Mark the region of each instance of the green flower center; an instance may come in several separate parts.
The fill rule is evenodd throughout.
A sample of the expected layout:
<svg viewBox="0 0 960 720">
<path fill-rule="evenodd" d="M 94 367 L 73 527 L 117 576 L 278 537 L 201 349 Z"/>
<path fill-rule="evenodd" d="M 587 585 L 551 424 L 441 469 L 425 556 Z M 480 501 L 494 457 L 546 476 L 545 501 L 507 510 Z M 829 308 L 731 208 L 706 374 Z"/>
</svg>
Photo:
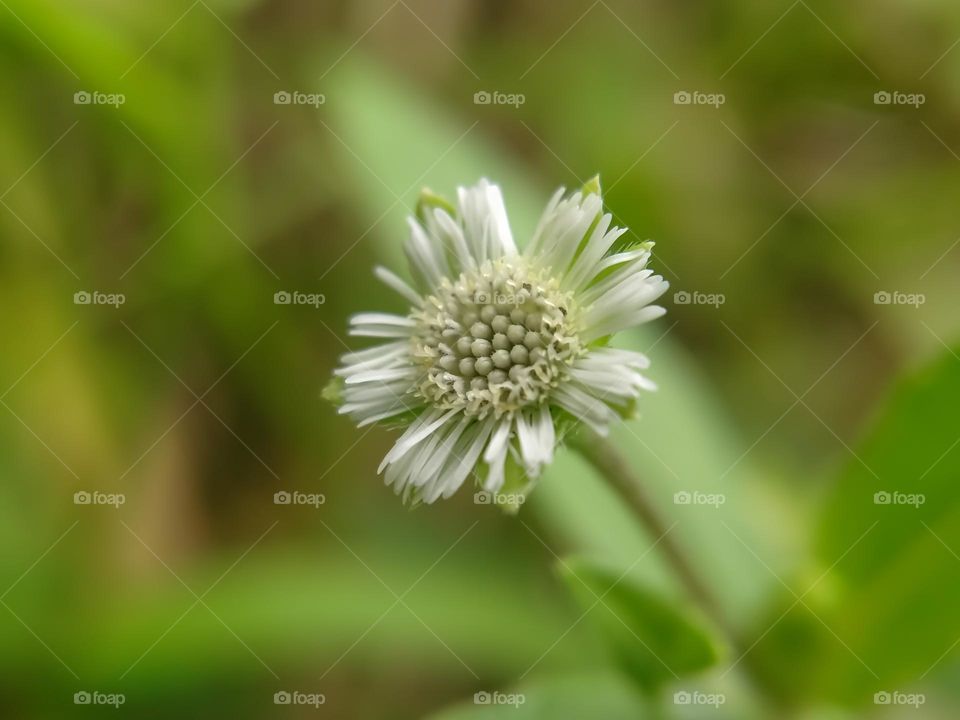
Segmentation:
<svg viewBox="0 0 960 720">
<path fill-rule="evenodd" d="M 413 352 L 415 359 L 425 370 L 417 391 L 426 400 L 441 409 L 463 408 L 467 414 L 484 416 L 492 412 L 497 416 L 544 402 L 552 388 L 564 379 L 567 369 L 581 352 L 571 294 L 562 292 L 557 282 L 542 272 L 532 271 L 521 257 L 513 257 L 485 263 L 478 269 L 465 272 L 454 282 L 446 280 L 413 316 L 417 323 Z"/>
</svg>

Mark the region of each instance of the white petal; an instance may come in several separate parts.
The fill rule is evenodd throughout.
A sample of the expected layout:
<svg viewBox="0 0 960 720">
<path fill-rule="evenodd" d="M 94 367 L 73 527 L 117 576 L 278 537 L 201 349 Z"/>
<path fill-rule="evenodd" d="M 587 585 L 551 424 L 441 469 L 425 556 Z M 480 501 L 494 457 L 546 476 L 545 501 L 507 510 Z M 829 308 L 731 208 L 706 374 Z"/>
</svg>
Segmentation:
<svg viewBox="0 0 960 720">
<path fill-rule="evenodd" d="M 616 348 L 605 347 L 595 349 L 585 356 L 577 360 L 575 364 L 576 367 L 593 368 L 614 365 L 620 365 L 640 369 L 649 368 L 650 362 L 646 355 L 638 352 Z"/>
<path fill-rule="evenodd" d="M 353 393 L 347 393 L 346 402 L 338 409 L 338 413 L 349 415 L 361 427 L 368 425 L 378 420 L 393 416 L 422 406 L 422 401 L 406 392 L 408 384 L 404 383 L 397 386 L 386 386 L 377 388 L 375 392 L 362 397 L 357 396 Z"/>
<path fill-rule="evenodd" d="M 555 440 L 553 423 L 549 408 L 545 406 L 536 411 L 528 417 L 526 413 L 519 413 L 516 418 L 517 430 L 521 452 L 527 473 L 532 478 L 537 477 L 542 466 L 549 463 L 552 459 Z"/>
<path fill-rule="evenodd" d="M 417 293 L 405 282 L 398 276 L 385 267 L 377 266 L 374 270 L 375 276 L 389 287 L 397 292 L 416 306 L 422 305 L 423 300 L 421 296 Z"/>
<path fill-rule="evenodd" d="M 448 421 L 453 415 L 462 411 L 456 408 L 445 412 L 438 410 L 434 411 L 441 417 L 433 419 L 416 430 L 416 432 L 410 433 L 410 428 L 400 439 L 384 460 L 384 463 L 392 462 L 404 455 L 418 443 L 435 431 Z"/>
<path fill-rule="evenodd" d="M 553 221 L 543 229 L 543 235 L 538 244 L 537 252 L 544 264 L 553 268 L 555 274 L 565 274 L 586 236 L 588 231 L 601 212 L 602 202 L 598 195 L 591 194 L 584 198 L 578 191 L 567 201 L 561 203 Z"/>
<path fill-rule="evenodd" d="M 666 291 L 670 284 L 659 276 L 647 277 L 641 273 L 633 276 L 628 274 L 611 286 L 607 287 L 601 296 L 592 303 L 584 314 L 582 320 L 587 329 L 580 338 L 586 343 L 661 316 L 666 311 L 655 306 L 647 306 Z M 606 280 L 598 285 L 608 285 Z"/>
<path fill-rule="evenodd" d="M 642 249 L 638 249 L 611 254 L 603 258 L 594 268 L 590 278 L 592 280 L 608 269 L 628 262 L 640 259 L 638 266 L 643 267 L 649 259 L 649 250 Z"/>
<path fill-rule="evenodd" d="M 496 429 L 491 438 L 484 455 L 484 462 L 490 463 L 491 459 L 505 451 L 509 437 L 512 423 L 508 420 L 502 420 Z"/>
<path fill-rule="evenodd" d="M 357 427 L 361 428 L 387 418 L 393 417 L 399 414 L 406 412 L 411 409 L 401 404 L 399 404 L 377 414 L 370 415 L 357 423 Z"/>
<path fill-rule="evenodd" d="M 465 237 L 471 256 L 480 264 L 486 260 L 516 254 L 516 247 L 512 235 L 501 192 L 498 186 L 482 178 L 476 185 L 470 188 L 458 187 L 459 210 Z"/>
<path fill-rule="evenodd" d="M 362 356 L 358 353 L 350 353 L 341 357 L 344 366 L 335 369 L 334 374 L 338 376 L 346 377 L 374 369 L 399 366 L 408 363 L 410 350 L 407 343 L 389 343 L 369 348 L 377 352 Z M 364 359 L 351 362 L 348 357 L 358 358 L 363 357 Z"/>
<path fill-rule="evenodd" d="M 424 289 L 430 289 L 438 287 L 443 277 L 450 275 L 443 249 L 437 240 L 430 237 L 415 218 L 409 217 L 408 222 L 411 233 L 404 248 L 406 254 L 412 270 Z"/>
<path fill-rule="evenodd" d="M 573 415 L 578 419 L 584 422 L 601 435 L 607 435 L 609 423 L 616 420 L 618 416 L 611 408 L 601 401 L 569 383 L 555 389 L 552 396 L 554 401 Z"/>
<path fill-rule="evenodd" d="M 403 456 L 416 442 L 415 437 L 423 427 L 428 427 L 439 419 L 443 418 L 444 412 L 434 408 L 422 413 L 411 424 L 386 455 L 378 468 L 378 475 L 388 465 Z"/>
<path fill-rule="evenodd" d="M 627 228 L 614 228 L 608 231 L 612 218 L 611 214 L 605 214 L 597 224 L 579 256 L 575 260 L 564 282 L 565 286 L 575 290 L 580 288 L 596 275 L 598 265 L 615 241 L 626 232 Z"/>
<path fill-rule="evenodd" d="M 400 348 L 406 348 L 408 344 L 401 342 L 394 342 L 376 346 L 362 350 L 350 352 L 341 356 L 341 362 L 347 365 L 355 363 L 362 363 L 369 360 L 378 358 L 385 354 Z"/>
<path fill-rule="evenodd" d="M 405 378 L 390 382 L 370 382 L 357 385 L 344 386 L 343 392 L 347 403 L 364 404 L 386 400 L 395 397 L 401 397 L 407 394 L 413 387 L 413 383 Z"/>
<path fill-rule="evenodd" d="M 415 325 L 415 321 L 410 318 L 386 313 L 359 313 L 350 319 L 351 328 L 348 334 L 352 336 L 371 337 L 398 338 L 409 337 L 411 330 Z"/>
<path fill-rule="evenodd" d="M 486 199 L 489 227 L 491 234 L 491 247 L 492 257 L 511 256 L 517 254 L 517 249 L 512 234 L 501 190 L 496 184 L 489 184 L 486 189 Z"/>
<path fill-rule="evenodd" d="M 350 321 L 353 325 L 370 324 L 394 325 L 405 327 L 415 327 L 415 321 L 408 317 L 385 313 L 360 313 L 353 316 Z"/>
<path fill-rule="evenodd" d="M 473 269 L 478 265 L 467 244 L 463 230 L 449 214 L 441 208 L 434 209 L 433 216 L 436 222 L 438 236 L 444 240 L 444 244 L 451 249 L 454 256 L 459 264 L 459 270 Z"/>
<path fill-rule="evenodd" d="M 525 254 L 531 256 L 538 253 L 547 228 L 554 222 L 558 212 L 558 207 L 562 198 L 566 191 L 564 187 L 560 187 L 551 198 L 546 207 L 540 219 L 530 242 L 525 249 Z"/>
<path fill-rule="evenodd" d="M 449 498 L 462 484 L 471 471 L 475 469 L 481 452 L 494 426 L 495 422 L 491 416 L 474 424 L 477 429 L 471 443 L 452 473 L 446 476 L 442 484 L 438 486 L 438 490 L 444 498 Z M 425 497 L 425 502 L 431 502 L 437 498 L 435 494 L 431 497 Z"/>
<path fill-rule="evenodd" d="M 346 384 L 368 383 L 382 383 L 400 379 L 414 380 L 418 374 L 418 369 L 407 366 L 402 366 L 404 367 L 376 369 L 358 373 L 348 376 L 345 381 Z"/>
<path fill-rule="evenodd" d="M 427 463 L 424 464 L 419 472 L 420 480 L 414 479 L 413 481 L 416 486 L 421 486 L 440 471 L 443 465 L 449 458 L 454 447 L 471 419 L 464 416 L 458 423 L 448 423 L 449 428 L 440 446 Z"/>
</svg>

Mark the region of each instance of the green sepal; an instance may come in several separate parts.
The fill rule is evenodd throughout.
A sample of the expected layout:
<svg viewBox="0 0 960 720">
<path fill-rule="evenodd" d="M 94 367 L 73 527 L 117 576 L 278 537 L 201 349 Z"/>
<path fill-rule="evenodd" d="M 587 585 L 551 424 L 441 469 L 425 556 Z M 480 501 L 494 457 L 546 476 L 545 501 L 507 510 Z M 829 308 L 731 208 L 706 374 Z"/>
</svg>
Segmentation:
<svg viewBox="0 0 960 720">
<path fill-rule="evenodd" d="M 428 215 L 433 210 L 438 208 L 442 209 L 446 212 L 453 218 L 457 218 L 457 211 L 454 205 L 448 201 L 445 197 L 438 195 L 428 188 L 424 187 L 421 191 L 416 204 L 415 212 L 417 217 L 422 224 L 426 224 Z"/>
<path fill-rule="evenodd" d="M 345 401 L 344 396 L 345 380 L 341 377 L 337 376 L 333 376 L 324 387 L 321 393 L 321 397 L 329 402 L 334 406 L 339 408 Z"/>
<path fill-rule="evenodd" d="M 581 193 L 585 197 L 591 194 L 595 194 L 602 197 L 600 179 L 599 174 L 596 174 L 585 182 L 581 189 Z"/>
<path fill-rule="evenodd" d="M 595 217 L 581 239 L 571 263 L 577 259 L 586 247 L 589 239 L 595 230 L 603 215 L 602 201 L 601 206 Z M 602 199 L 599 173 L 588 180 L 581 188 L 582 200 L 585 200 L 590 194 L 595 194 Z"/>
</svg>

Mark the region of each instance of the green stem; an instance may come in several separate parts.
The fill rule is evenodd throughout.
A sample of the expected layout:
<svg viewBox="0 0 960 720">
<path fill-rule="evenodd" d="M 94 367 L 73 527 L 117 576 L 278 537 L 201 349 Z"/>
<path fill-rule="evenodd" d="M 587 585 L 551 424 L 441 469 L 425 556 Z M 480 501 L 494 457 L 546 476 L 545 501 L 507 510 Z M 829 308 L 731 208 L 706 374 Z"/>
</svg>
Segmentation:
<svg viewBox="0 0 960 720">
<path fill-rule="evenodd" d="M 739 633 L 729 622 L 721 605 L 707 583 L 699 573 L 671 532 L 673 525 L 666 522 L 648 495 L 639 477 L 634 473 L 626 459 L 612 442 L 585 427 L 569 435 L 569 442 L 604 478 L 627 504 L 649 533 L 657 542 L 657 546 L 687 592 L 705 614 L 725 636 L 735 650 L 744 655 L 753 647 L 746 647 Z M 785 707 L 780 699 L 770 693 L 762 678 L 757 676 L 748 663 L 744 668 L 745 676 L 757 693 L 758 701 L 775 716 L 783 718 L 795 717 L 796 713 L 791 708 Z"/>
<path fill-rule="evenodd" d="M 620 451 L 608 440 L 595 432 L 584 427 L 569 437 L 570 443 L 609 483 L 630 508 L 657 543 L 658 547 L 685 589 L 708 617 L 727 633 L 731 640 L 735 640 L 719 603 L 707 584 L 700 576 L 677 541 L 671 534 L 672 525 L 668 525 L 654 505 L 640 480 L 634 473 Z"/>
</svg>

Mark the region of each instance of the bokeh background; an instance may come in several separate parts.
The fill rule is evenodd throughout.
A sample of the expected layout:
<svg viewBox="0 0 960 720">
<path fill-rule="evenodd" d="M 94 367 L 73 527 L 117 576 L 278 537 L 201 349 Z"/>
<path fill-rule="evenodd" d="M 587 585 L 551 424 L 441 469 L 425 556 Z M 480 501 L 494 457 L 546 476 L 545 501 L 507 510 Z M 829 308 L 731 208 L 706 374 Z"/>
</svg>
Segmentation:
<svg viewBox="0 0 960 720">
<path fill-rule="evenodd" d="M 574 718 L 956 717 L 960 674 L 960 494 L 958 313 L 960 138 L 960 6 L 944 0 L 697 2 L 170 0 L 163 2 L 2 0 L 0 9 L 0 328 L 0 548 L 0 706 L 9 718 L 117 717 Z M 740 638 L 718 640 L 722 656 L 712 668 L 664 676 L 659 702 L 639 691 L 657 639 L 603 588 L 580 605 L 567 556 L 602 562 L 679 611 L 696 617 L 653 545 L 585 464 L 564 452 L 517 517 L 475 502 L 469 490 L 438 506 L 408 510 L 378 480 L 375 469 L 394 436 L 381 429 L 356 430 L 319 397 L 339 354 L 359 345 L 344 332 L 350 312 L 404 307 L 370 275 L 374 263 L 401 268 L 404 221 L 423 185 L 445 194 L 484 175 L 502 184 L 517 238 L 525 238 L 555 186 L 577 187 L 599 172 L 608 208 L 637 238 L 657 240 L 654 265 L 671 283 L 667 316 L 624 342 L 649 353 L 660 392 L 641 403 L 642 417 L 615 432 L 688 553 L 715 588 Z M 522 693 L 523 705 L 476 704 L 477 693 Z M 323 704 L 276 705 L 276 692 L 322 696 Z M 277 491 L 314 495 L 315 504 L 275 504 Z M 276 304 L 278 291 L 318 296 L 315 304 Z M 712 505 L 676 502 L 682 492 L 723 497 Z"/>
</svg>

